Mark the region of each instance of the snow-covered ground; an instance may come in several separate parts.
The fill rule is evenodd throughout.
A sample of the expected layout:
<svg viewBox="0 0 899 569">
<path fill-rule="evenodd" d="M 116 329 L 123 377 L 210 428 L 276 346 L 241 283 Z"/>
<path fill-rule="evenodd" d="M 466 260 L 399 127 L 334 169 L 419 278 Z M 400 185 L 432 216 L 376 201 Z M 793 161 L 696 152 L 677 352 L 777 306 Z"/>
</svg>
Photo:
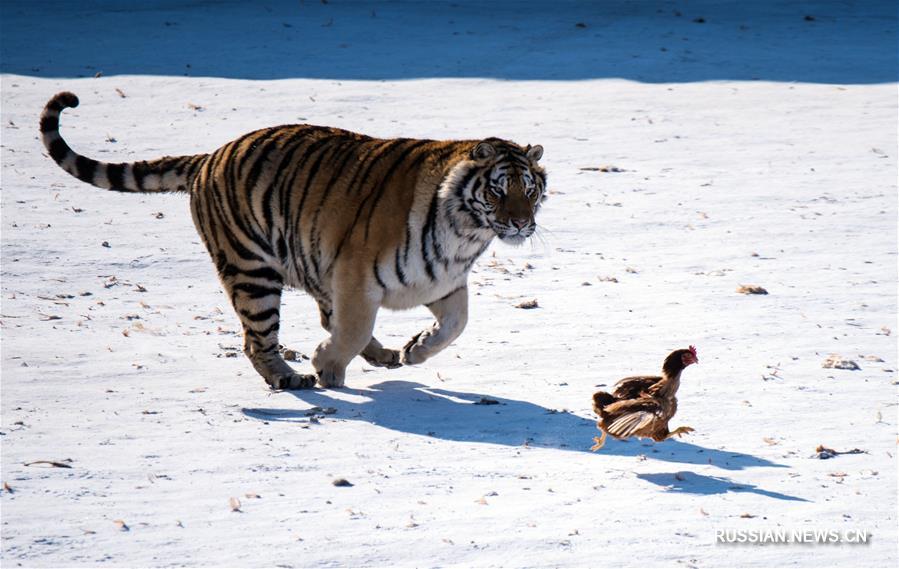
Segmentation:
<svg viewBox="0 0 899 569">
<path fill-rule="evenodd" d="M 2 23 L 2 542 L 2 566 L 897 566 L 897 14 L 893 2 L 572 3 L 545 4 L 284 2 L 93 2 L 3 2 Z M 518 249 L 495 244 L 472 273 L 471 322 L 459 341 L 425 365 L 388 371 L 353 362 L 345 389 L 271 393 L 238 350 L 238 325 L 192 225 L 185 197 L 121 195 L 87 187 L 63 172 L 43 153 L 36 122 L 45 100 L 63 88 L 79 94 L 82 105 L 62 116 L 62 132 L 77 151 L 111 162 L 206 152 L 256 127 L 295 122 L 326 124 L 377 135 L 446 138 L 498 136 L 544 145 L 551 195 L 539 218 L 543 236 Z M 693 425 L 695 434 L 662 444 L 611 441 L 598 453 L 588 452 L 595 431 L 590 394 L 628 374 L 656 372 L 668 350 L 695 343 L 702 362 L 685 372 L 675 425 Z M 867 530 L 868 545 L 723 545 L 714 536 L 725 530 Z M 286 296 L 282 342 L 308 354 L 324 336 L 312 301 L 297 292 Z M 378 336 L 396 347 L 431 321 L 424 309 L 380 315 Z M 821 367 L 831 353 L 857 362 L 857 371 Z M 818 459 L 816 446 L 863 453 Z M 739 285 L 762 285 L 767 296 L 737 294 Z M 526 299 L 538 299 L 538 310 L 514 308 Z"/>
</svg>

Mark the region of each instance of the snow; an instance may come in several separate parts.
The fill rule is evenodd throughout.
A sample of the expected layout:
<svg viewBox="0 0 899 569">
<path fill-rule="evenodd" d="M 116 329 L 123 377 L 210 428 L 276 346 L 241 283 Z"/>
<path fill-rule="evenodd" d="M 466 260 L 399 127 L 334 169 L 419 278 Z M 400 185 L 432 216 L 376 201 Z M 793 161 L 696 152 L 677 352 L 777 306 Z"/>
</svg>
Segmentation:
<svg viewBox="0 0 899 569">
<path fill-rule="evenodd" d="M 241 3 L 81 1 L 2 4 L 2 482 L 2 562 L 4 566 L 859 566 L 897 566 L 897 101 L 896 8 L 891 2 L 779 2 L 534 4 L 290 2 Z M 541 237 L 520 248 L 493 245 L 472 273 L 469 327 L 451 347 L 422 366 L 380 371 L 354 360 L 345 389 L 271 393 L 239 351 L 238 325 L 194 230 L 185 197 L 120 195 L 85 186 L 55 166 L 40 146 L 36 119 L 49 96 L 64 88 L 81 96 L 81 106 L 62 114 L 62 132 L 76 151 L 113 162 L 209 151 L 252 129 L 294 121 L 324 124 L 386 137 L 472 138 L 491 135 L 544 146 L 551 195 L 540 215 Z M 701 363 L 685 371 L 673 426 L 691 425 L 697 432 L 665 443 L 611 441 L 595 454 L 591 393 L 629 374 L 656 372 L 670 349 L 696 344 Z M 716 530 L 809 529 L 869 530 L 869 545 L 716 545 Z M 292 292 L 283 311 L 281 342 L 307 355 L 325 336 L 309 298 Z M 426 310 L 381 313 L 377 337 L 396 347 L 431 321 Z M 831 355 L 858 363 L 856 371 L 821 367 Z M 816 446 L 864 452 L 817 459 Z M 739 285 L 762 285 L 769 295 L 738 295 Z M 69 469 L 26 463 L 71 460 Z M 531 311 L 514 306 L 532 298 L 540 305 Z"/>
</svg>

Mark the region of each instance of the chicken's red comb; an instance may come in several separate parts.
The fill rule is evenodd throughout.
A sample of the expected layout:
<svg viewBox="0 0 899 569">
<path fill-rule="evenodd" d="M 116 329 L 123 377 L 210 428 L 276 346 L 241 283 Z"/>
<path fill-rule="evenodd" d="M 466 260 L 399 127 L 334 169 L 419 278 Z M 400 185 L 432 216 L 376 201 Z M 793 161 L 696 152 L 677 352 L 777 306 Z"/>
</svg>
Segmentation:
<svg viewBox="0 0 899 569">
<path fill-rule="evenodd" d="M 694 357 L 698 359 L 698 355 L 695 346 L 691 345 L 688 348 Z"/>
</svg>

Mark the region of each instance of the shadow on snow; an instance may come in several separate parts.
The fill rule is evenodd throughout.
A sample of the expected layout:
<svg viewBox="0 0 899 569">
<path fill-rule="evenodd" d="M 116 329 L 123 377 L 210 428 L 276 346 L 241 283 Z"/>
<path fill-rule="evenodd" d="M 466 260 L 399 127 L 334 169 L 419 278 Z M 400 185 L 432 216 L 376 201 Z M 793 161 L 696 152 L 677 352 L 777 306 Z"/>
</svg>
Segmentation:
<svg viewBox="0 0 899 569">
<path fill-rule="evenodd" d="M 323 408 L 332 407 L 337 410 L 336 417 L 346 420 L 365 422 L 392 430 L 449 441 L 492 444 L 516 447 L 524 446 L 588 453 L 593 437 L 598 434 L 594 420 L 565 411 L 558 411 L 525 401 L 495 397 L 491 395 L 457 392 L 406 381 L 386 381 L 368 388 L 345 390 L 368 398 L 363 402 L 349 402 L 332 397 L 328 389 L 289 392 L 305 403 Z M 656 460 L 675 463 L 701 465 L 711 464 L 727 470 L 739 470 L 755 467 L 784 467 L 766 459 L 747 454 L 703 447 L 681 440 L 671 440 L 656 444 L 637 440 L 619 441 L 610 438 L 603 449 L 596 453 L 597 458 L 607 455 L 628 456 L 646 455 Z M 242 410 L 250 418 L 269 421 L 305 421 L 309 410 L 252 408 Z M 479 404 L 483 400 L 494 400 L 497 404 Z"/>
<path fill-rule="evenodd" d="M 681 493 L 702 495 L 723 494 L 730 492 L 741 493 L 749 493 L 782 500 L 809 502 L 805 499 L 776 492 L 764 490 L 752 484 L 738 483 L 723 477 L 701 475 L 693 472 L 680 472 L 676 473 L 657 473 L 637 474 L 638 478 L 666 488 L 670 491 Z"/>
<path fill-rule="evenodd" d="M 897 13 L 892 0 L 784 2 L 778 0 L 736 1 L 684 1 L 522 2 L 466 0 L 415 2 L 320 2 L 316 0 L 270 0 L 263 2 L 85 0 L 3 1 L 0 70 L 5 73 L 61 78 L 125 75 L 220 77 L 240 79 L 281 79 L 294 78 L 364 80 L 473 77 L 518 80 L 569 80 L 616 78 L 652 83 L 730 80 L 865 84 L 897 81 Z"/>
</svg>

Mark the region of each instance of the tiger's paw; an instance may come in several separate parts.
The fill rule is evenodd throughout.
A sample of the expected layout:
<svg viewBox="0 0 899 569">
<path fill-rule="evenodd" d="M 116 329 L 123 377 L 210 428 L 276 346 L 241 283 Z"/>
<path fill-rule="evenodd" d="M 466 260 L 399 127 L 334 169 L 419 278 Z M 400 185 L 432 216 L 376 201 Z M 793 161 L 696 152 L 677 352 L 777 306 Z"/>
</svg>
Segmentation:
<svg viewBox="0 0 899 569">
<path fill-rule="evenodd" d="M 399 351 L 385 348 L 381 348 L 376 354 L 363 353 L 361 354 L 368 364 L 377 367 L 384 367 L 390 369 L 398 368 L 403 366 L 401 359 L 401 354 Z"/>
<path fill-rule="evenodd" d="M 317 373 L 317 380 L 320 387 L 325 388 L 337 388 L 344 387 L 344 375 L 330 370 L 319 370 Z"/>
<path fill-rule="evenodd" d="M 404 348 L 401 353 L 400 356 L 401 365 L 416 365 L 423 362 L 427 358 L 420 357 L 410 348 Z"/>
<path fill-rule="evenodd" d="M 424 343 L 425 339 L 430 335 L 428 331 L 422 331 L 416 335 L 404 346 L 400 352 L 400 361 L 402 365 L 415 365 L 424 362 L 428 357 Z"/>
<path fill-rule="evenodd" d="M 290 375 L 280 376 L 266 380 L 272 390 L 280 391 L 281 390 L 290 390 L 309 389 L 315 386 L 317 378 L 315 375 L 305 374 L 298 374 L 294 373 Z"/>
</svg>

